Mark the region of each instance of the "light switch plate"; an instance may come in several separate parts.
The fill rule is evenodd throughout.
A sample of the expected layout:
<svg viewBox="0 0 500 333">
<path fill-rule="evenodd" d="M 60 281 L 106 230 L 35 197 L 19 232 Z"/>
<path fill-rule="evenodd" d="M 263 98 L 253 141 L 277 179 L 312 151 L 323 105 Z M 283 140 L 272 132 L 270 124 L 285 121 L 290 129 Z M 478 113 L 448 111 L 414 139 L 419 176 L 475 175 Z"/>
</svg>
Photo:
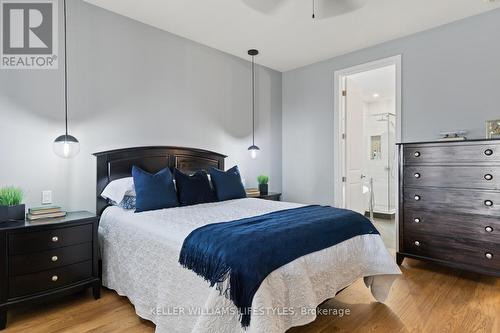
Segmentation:
<svg viewBox="0 0 500 333">
<path fill-rule="evenodd" d="M 52 191 L 48 190 L 44 190 L 46 191 L 42 191 L 42 204 L 52 204 Z"/>
</svg>

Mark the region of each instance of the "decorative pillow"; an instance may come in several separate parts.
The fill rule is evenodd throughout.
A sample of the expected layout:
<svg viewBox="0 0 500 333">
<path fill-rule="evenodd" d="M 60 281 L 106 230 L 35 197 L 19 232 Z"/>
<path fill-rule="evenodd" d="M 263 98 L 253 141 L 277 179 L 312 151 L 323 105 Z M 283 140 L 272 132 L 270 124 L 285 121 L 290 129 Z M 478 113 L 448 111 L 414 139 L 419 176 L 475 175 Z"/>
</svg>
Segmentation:
<svg viewBox="0 0 500 333">
<path fill-rule="evenodd" d="M 223 201 L 233 199 L 246 198 L 246 194 L 241 178 L 238 167 L 235 166 L 225 172 L 214 168 L 209 168 L 209 173 L 211 177 L 212 183 L 215 189 L 216 194 L 218 201 Z"/>
<path fill-rule="evenodd" d="M 179 202 L 182 206 L 213 202 L 217 200 L 214 192 L 211 187 L 207 173 L 204 171 L 198 171 L 191 175 L 184 174 L 176 168 L 174 172 Z"/>
<path fill-rule="evenodd" d="M 132 173 L 136 194 L 136 213 L 141 212 L 166 208 L 176 207 L 179 205 L 171 171 L 167 168 L 164 169 L 155 174 L 151 174 L 143 170 L 136 166 L 133 166 Z"/>
<path fill-rule="evenodd" d="M 123 199 L 118 205 L 121 208 L 128 210 L 132 210 L 136 209 L 136 196 L 132 196 L 126 195 Z"/>
<path fill-rule="evenodd" d="M 136 195 L 134 186 L 134 182 L 132 177 L 126 177 L 128 178 L 123 178 L 112 181 L 107 185 L 101 194 L 102 197 L 108 200 L 113 204 L 119 203 L 123 200 L 125 196 L 134 196 Z"/>
</svg>

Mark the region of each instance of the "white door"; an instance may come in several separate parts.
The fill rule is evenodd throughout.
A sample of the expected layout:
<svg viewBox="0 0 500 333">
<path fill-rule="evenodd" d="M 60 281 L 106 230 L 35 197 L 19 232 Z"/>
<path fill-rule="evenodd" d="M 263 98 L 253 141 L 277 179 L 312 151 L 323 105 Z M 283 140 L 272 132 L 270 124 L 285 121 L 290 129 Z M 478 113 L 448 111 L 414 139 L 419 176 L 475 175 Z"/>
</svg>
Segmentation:
<svg viewBox="0 0 500 333">
<path fill-rule="evenodd" d="M 364 113 L 362 97 L 360 91 L 357 87 L 355 82 L 347 77 L 345 81 L 345 154 L 346 158 L 345 173 L 345 200 L 346 208 L 364 214 L 365 212 L 365 200 L 363 192 L 363 185 L 364 177 L 362 172 L 363 166 L 363 151 Z"/>
</svg>

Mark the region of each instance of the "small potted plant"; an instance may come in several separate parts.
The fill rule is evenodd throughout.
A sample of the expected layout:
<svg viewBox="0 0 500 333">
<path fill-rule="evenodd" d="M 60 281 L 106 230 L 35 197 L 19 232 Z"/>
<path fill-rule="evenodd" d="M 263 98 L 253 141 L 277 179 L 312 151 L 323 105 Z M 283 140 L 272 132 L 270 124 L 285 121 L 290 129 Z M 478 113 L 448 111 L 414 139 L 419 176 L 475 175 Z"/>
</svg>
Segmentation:
<svg viewBox="0 0 500 333">
<path fill-rule="evenodd" d="M 23 197 L 23 192 L 19 188 L 11 187 L 0 188 L 0 222 L 5 222 L 15 220 L 24 220 L 25 216 L 25 205 L 21 204 Z"/>
<path fill-rule="evenodd" d="M 257 179 L 258 181 L 259 186 L 259 190 L 261 194 L 266 195 L 268 194 L 268 187 L 269 177 L 264 175 L 259 175 Z"/>
</svg>

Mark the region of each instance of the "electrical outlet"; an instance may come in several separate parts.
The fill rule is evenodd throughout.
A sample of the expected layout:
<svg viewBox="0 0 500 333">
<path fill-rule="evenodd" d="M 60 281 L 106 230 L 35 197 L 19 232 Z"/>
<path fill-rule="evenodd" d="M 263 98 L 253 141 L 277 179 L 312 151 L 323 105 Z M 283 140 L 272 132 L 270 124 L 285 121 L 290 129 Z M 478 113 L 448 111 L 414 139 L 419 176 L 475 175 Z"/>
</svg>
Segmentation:
<svg viewBox="0 0 500 333">
<path fill-rule="evenodd" d="M 52 204 L 52 191 L 50 190 L 44 190 L 46 191 L 42 191 L 42 204 Z"/>
</svg>

